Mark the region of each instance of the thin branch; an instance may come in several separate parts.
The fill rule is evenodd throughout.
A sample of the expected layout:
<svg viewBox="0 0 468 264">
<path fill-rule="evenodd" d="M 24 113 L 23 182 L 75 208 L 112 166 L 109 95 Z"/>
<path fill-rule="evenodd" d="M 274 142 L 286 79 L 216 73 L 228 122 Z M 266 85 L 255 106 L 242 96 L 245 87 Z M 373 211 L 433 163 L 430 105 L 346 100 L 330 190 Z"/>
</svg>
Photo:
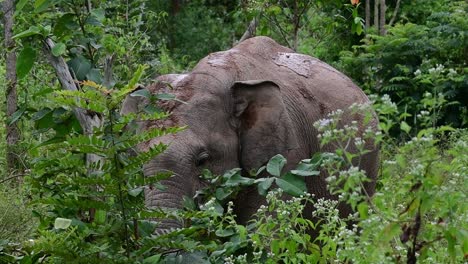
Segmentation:
<svg viewBox="0 0 468 264">
<path fill-rule="evenodd" d="M 11 176 L 4 179 L 0 180 L 0 184 L 1 184 L 10 180 L 21 177 L 29 174 L 17 174 L 12 176 Z"/>
<path fill-rule="evenodd" d="M 272 24 L 277 27 L 281 36 L 289 48 L 291 48 L 291 46 L 285 35 L 285 33 L 281 26 L 280 27 L 278 20 L 277 22 L 276 18 L 271 19 L 271 18 L 265 15 L 264 17 Z"/>
<path fill-rule="evenodd" d="M 392 17 L 388 25 L 390 27 L 392 26 L 396 19 L 397 14 L 399 10 L 401 0 L 397 0 L 397 1 Z"/>
<path fill-rule="evenodd" d="M 46 56 L 51 64 L 55 70 L 58 78 L 61 84 L 63 89 L 73 91 L 79 91 L 78 85 L 71 75 L 68 65 L 65 61 L 61 56 L 57 57 L 53 55 L 51 51 L 55 44 L 52 39 L 46 38 L 44 42 L 44 51 Z M 100 117 L 96 114 L 88 114 L 84 109 L 78 108 L 73 108 L 73 112 L 74 112 L 81 126 L 86 134 L 92 133 L 94 127 L 99 127 L 102 121 Z"/>
</svg>

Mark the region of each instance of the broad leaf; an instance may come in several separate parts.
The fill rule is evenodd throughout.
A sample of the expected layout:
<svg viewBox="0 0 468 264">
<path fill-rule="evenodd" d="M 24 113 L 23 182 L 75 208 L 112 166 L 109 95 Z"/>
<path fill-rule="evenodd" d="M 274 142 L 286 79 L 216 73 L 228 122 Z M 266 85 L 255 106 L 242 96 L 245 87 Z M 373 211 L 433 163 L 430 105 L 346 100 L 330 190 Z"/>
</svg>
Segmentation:
<svg viewBox="0 0 468 264">
<path fill-rule="evenodd" d="M 275 178 L 271 177 L 272 178 L 265 178 L 261 179 L 260 183 L 258 185 L 258 193 L 263 196 L 265 196 L 268 190 L 271 186 Z"/>
<path fill-rule="evenodd" d="M 47 9 L 54 1 L 50 0 L 36 0 L 34 4 L 35 10 L 33 11 L 37 12 L 41 12 Z"/>
<path fill-rule="evenodd" d="M 276 178 L 276 184 L 283 190 L 287 193 L 294 196 L 299 196 L 304 194 L 307 190 L 306 184 L 303 178 L 290 173 L 286 173 L 283 177 L 279 178 Z"/>
<path fill-rule="evenodd" d="M 238 174 L 235 174 L 226 181 L 226 186 L 230 186 L 247 185 L 251 185 L 253 182 L 254 184 L 254 179 L 243 177 Z"/>
<path fill-rule="evenodd" d="M 291 170 L 291 173 L 295 175 L 302 176 L 315 176 L 320 174 L 320 172 L 317 168 L 317 164 L 303 163 L 301 161 L 295 170 Z"/>
<path fill-rule="evenodd" d="M 226 190 L 223 188 L 218 188 L 217 190 L 216 188 L 216 192 L 215 195 L 218 200 L 222 201 L 226 199 L 228 197 L 234 192 L 230 190 Z"/>
<path fill-rule="evenodd" d="M 151 97 L 151 93 L 145 88 L 144 89 L 140 89 L 130 94 L 131 97 L 142 97 L 150 99 L 149 98 Z"/>
<path fill-rule="evenodd" d="M 277 154 L 269 160 L 269 161 L 266 168 L 267 168 L 268 173 L 276 177 L 280 177 L 281 176 L 281 172 L 283 168 L 286 163 L 286 160 L 281 154 Z"/>
<path fill-rule="evenodd" d="M 56 218 L 54 224 L 54 228 L 57 229 L 66 229 L 71 225 L 72 221 L 71 219 L 61 218 Z"/>
<path fill-rule="evenodd" d="M 77 79 L 81 81 L 86 79 L 86 75 L 88 74 L 91 69 L 91 64 L 87 59 L 82 56 L 79 56 L 74 58 L 67 63 L 69 66 L 73 71 L 77 78 Z"/>
<path fill-rule="evenodd" d="M 65 44 L 60 42 L 61 43 L 56 43 L 54 47 L 53 47 L 51 51 L 53 55 L 57 57 L 63 55 L 66 51 L 66 46 Z"/>
<path fill-rule="evenodd" d="M 26 108 L 22 108 L 18 109 L 16 112 L 15 111 L 9 119 L 8 121 L 8 125 L 10 125 L 14 123 L 23 115 L 26 110 Z"/>
<path fill-rule="evenodd" d="M 36 59 L 36 50 L 31 47 L 28 46 L 23 49 L 20 53 L 18 57 L 16 68 L 16 71 L 18 79 L 23 79 L 29 73 L 33 66 Z"/>
<path fill-rule="evenodd" d="M 22 38 L 34 35 L 40 34 L 41 31 L 39 27 L 35 26 L 31 26 L 29 29 L 19 33 L 11 38 L 15 39 Z"/>
</svg>

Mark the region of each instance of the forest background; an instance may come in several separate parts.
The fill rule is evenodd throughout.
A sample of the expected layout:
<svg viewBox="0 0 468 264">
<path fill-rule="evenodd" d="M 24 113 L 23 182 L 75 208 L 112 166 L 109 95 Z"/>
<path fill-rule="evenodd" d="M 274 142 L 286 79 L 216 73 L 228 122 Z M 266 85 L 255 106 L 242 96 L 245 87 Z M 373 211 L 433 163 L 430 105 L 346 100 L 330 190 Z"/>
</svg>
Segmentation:
<svg viewBox="0 0 468 264">
<path fill-rule="evenodd" d="M 467 208 L 468 138 L 468 21 L 466 1 L 438 0 L 194 0 L 151 1 L 45 0 L 2 0 L 0 4 L 2 8 L 2 56 L 0 60 L 0 89 L 6 95 L 0 116 L 4 125 L 0 129 L 0 263 L 91 263 L 98 262 L 147 263 L 181 261 L 227 263 L 277 262 L 294 263 L 416 263 L 461 263 L 468 260 Z M 368 94 L 379 117 L 381 133 L 373 135 L 381 141 L 382 157 L 377 193 L 372 198 L 353 192 L 356 183 L 365 181 L 365 176 L 334 164 L 336 179 L 330 179 L 330 186 L 357 210 L 351 227 L 336 217 L 336 203 L 315 201 L 306 195 L 285 203 L 278 199 L 279 191 L 294 192 L 295 188 L 272 190 L 267 196 L 269 208 L 258 213 L 257 221 L 248 227 L 236 224 L 225 195 L 215 195 L 204 204 L 196 204 L 188 198 L 186 208 L 178 212 L 147 212 L 143 206 L 142 186 L 148 183 L 141 177 L 138 166 L 164 149 L 157 149 L 146 156 L 128 157 L 124 147 L 112 142 L 126 136 L 122 128 L 132 120 L 117 114 L 122 98 L 132 91 L 137 83 L 148 84 L 161 74 L 187 72 L 202 58 L 212 52 L 229 49 L 241 39 L 251 35 L 266 35 L 298 52 L 316 57 L 345 73 Z M 314 241 L 304 233 L 305 227 L 315 226 L 297 214 L 277 220 L 268 219 L 268 212 L 299 208 L 304 201 L 316 203 L 322 231 Z M 221 176 L 207 174 L 215 187 L 231 195 L 244 186 L 266 182 L 246 179 L 231 171 Z M 169 217 L 196 220 L 194 226 L 157 237 L 152 235 L 153 217 Z M 323 156 L 305 162 L 309 175 L 319 167 L 326 170 Z M 272 167 L 282 168 L 283 161 L 279 158 L 270 160 L 268 172 L 274 176 Z M 146 109 L 151 118 L 163 118 L 167 115 L 154 109 Z M 74 80 L 68 87 L 62 84 L 67 77 L 59 72 L 64 68 Z M 345 133 L 333 136 L 354 141 L 353 135 Z M 163 94 L 153 100 L 172 100 L 171 94 Z M 175 128 L 158 131 L 153 135 L 177 132 Z M 290 182 L 293 187 L 301 188 L 301 182 Z M 176 254 L 174 249 L 181 249 L 186 253 Z"/>
</svg>

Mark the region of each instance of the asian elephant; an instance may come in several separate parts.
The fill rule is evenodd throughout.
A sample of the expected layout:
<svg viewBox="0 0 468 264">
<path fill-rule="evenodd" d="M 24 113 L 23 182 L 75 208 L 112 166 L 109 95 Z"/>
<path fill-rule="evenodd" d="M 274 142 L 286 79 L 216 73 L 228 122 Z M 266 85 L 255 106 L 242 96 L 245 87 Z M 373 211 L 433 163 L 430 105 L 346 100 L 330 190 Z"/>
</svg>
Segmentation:
<svg viewBox="0 0 468 264">
<path fill-rule="evenodd" d="M 172 113 L 168 120 L 139 122 L 139 129 L 170 126 L 188 126 L 184 131 L 151 140 L 138 147 L 138 151 L 147 151 L 149 147 L 161 143 L 169 144 L 167 150 L 144 166 L 144 175 L 150 176 L 161 170 L 173 171 L 174 176 L 161 182 L 166 187 L 164 191 L 153 188 L 145 188 L 146 207 L 180 208 L 184 196 L 192 197 L 204 184 L 199 176 L 203 169 L 208 169 L 214 173 L 220 174 L 231 168 L 241 168 L 246 172 L 266 164 L 273 155 L 282 154 L 287 160 L 286 170 L 292 169 L 300 160 L 308 158 L 316 152 L 334 150 L 320 147 L 313 123 L 337 109 L 345 110 L 354 103 L 369 103 L 367 96 L 346 76 L 320 60 L 300 54 L 278 44 L 268 37 L 256 37 L 245 40 L 229 50 L 210 54 L 199 62 L 188 74 L 169 74 L 158 77 L 156 82 L 146 88 L 152 93 L 173 93 L 185 104 L 175 101 L 160 101 L 158 106 Z M 265 201 L 254 188 L 248 188 L 234 201 L 235 211 L 240 222 L 245 223 Z M 372 181 L 367 183 L 365 187 L 368 194 L 373 195 L 378 168 L 379 150 L 371 141 L 366 146 L 369 151 L 361 160 L 360 166 Z M 305 177 L 308 191 L 318 197 L 337 199 L 327 191 L 324 173 L 315 177 Z M 129 96 L 123 104 L 122 113 L 137 112 L 147 103 L 140 97 Z M 355 120 L 361 125 L 363 115 L 345 115 L 344 123 Z M 180 227 L 181 223 L 174 221 L 163 221 L 161 229 Z M 340 204 L 340 214 L 345 215 L 351 212 L 348 206 Z M 377 127 L 377 118 L 372 114 L 371 126 Z M 305 217 L 311 218 L 310 206 L 306 208 Z"/>
</svg>

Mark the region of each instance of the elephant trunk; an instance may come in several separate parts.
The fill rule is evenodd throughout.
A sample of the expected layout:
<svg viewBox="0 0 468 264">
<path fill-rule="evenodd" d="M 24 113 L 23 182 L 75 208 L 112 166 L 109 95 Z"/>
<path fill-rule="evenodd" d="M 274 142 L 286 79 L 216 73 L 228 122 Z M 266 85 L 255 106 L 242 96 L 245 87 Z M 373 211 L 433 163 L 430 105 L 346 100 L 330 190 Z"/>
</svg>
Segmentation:
<svg viewBox="0 0 468 264">
<path fill-rule="evenodd" d="M 164 190 L 153 187 L 145 187 L 145 204 L 148 209 L 153 210 L 161 209 L 168 210 L 172 210 L 181 209 L 183 205 L 182 203 L 184 195 L 185 196 L 191 197 L 192 191 L 183 187 L 187 185 L 182 182 L 182 178 L 178 175 L 173 175 L 170 179 L 159 181 L 164 186 Z M 156 234 L 162 234 L 167 232 L 172 229 L 179 228 L 183 227 L 183 223 L 178 220 L 165 218 L 167 219 L 153 219 L 158 222 L 160 222 L 156 230 Z"/>
</svg>

